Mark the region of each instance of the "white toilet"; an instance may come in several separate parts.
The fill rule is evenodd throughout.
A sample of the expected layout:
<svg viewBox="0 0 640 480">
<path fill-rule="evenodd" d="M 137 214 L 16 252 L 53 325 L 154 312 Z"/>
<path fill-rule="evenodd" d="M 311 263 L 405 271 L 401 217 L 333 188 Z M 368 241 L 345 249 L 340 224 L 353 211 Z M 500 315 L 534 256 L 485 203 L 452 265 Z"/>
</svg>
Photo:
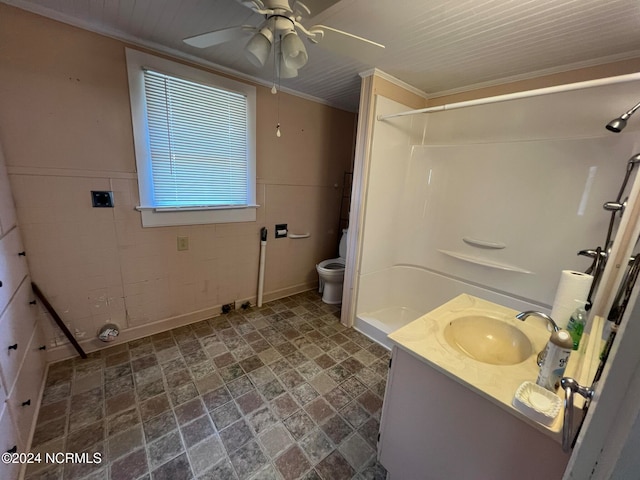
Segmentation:
<svg viewBox="0 0 640 480">
<path fill-rule="evenodd" d="M 347 229 L 343 229 L 339 247 L 339 257 L 331 259 L 325 260 L 315 266 L 319 275 L 319 291 L 323 293 L 322 302 L 329 304 L 340 304 L 342 301 L 342 295 L 345 265 L 347 242 Z"/>
</svg>

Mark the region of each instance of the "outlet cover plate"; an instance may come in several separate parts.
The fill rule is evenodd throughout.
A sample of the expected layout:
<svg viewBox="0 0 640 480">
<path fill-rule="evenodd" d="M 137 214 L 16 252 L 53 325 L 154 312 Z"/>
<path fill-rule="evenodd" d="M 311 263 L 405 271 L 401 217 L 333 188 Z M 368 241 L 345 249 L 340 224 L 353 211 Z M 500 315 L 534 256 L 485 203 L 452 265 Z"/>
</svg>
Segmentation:
<svg viewBox="0 0 640 480">
<path fill-rule="evenodd" d="M 114 204 L 113 199 L 113 191 L 91 191 L 92 205 L 95 208 L 113 208 Z"/>
<path fill-rule="evenodd" d="M 177 239 L 177 250 L 180 251 L 184 251 L 189 250 L 189 237 L 187 236 L 178 236 Z"/>
</svg>

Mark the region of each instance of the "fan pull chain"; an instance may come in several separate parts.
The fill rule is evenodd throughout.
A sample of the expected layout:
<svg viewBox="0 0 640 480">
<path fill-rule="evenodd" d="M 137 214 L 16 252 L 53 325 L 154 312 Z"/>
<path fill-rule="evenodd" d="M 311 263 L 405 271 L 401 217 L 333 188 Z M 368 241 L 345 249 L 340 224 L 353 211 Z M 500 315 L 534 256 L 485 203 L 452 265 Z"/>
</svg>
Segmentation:
<svg viewBox="0 0 640 480">
<path fill-rule="evenodd" d="M 273 65 L 273 84 L 271 89 L 271 93 L 275 95 L 277 92 L 276 83 L 276 79 L 278 74 L 277 65 L 277 53 L 274 45 L 273 54 L 273 60 L 274 58 Z"/>
<path fill-rule="evenodd" d="M 280 48 L 278 49 L 274 48 L 274 84 L 271 90 L 272 94 L 277 94 L 277 118 L 276 133 L 276 137 L 281 138 L 280 121 L 280 91 L 281 87 L 280 82 L 280 70 L 278 67 L 278 63 L 280 60 L 282 54 L 281 51 L 281 40 L 278 44 Z M 277 89 L 276 86 L 276 79 L 277 81 Z"/>
<path fill-rule="evenodd" d="M 280 88 L 278 88 L 277 105 L 277 118 L 276 135 L 279 139 L 281 137 L 280 124 L 280 96 L 281 96 L 280 92 Z M 280 87 L 279 82 L 279 75 L 278 78 L 278 87 Z"/>
</svg>

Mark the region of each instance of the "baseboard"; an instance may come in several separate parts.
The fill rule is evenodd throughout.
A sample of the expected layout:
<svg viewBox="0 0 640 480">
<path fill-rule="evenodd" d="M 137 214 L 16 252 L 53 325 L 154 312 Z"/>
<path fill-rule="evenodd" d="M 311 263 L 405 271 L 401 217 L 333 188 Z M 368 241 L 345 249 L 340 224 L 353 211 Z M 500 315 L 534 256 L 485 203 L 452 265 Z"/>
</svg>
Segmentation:
<svg viewBox="0 0 640 480">
<path fill-rule="evenodd" d="M 86 353 L 90 353 L 176 328 L 219 316 L 221 312 L 222 305 L 218 305 L 197 311 L 164 319 L 150 323 L 121 330 L 116 341 L 105 343 L 96 338 L 91 338 L 78 342 Z M 304 283 L 268 292 L 263 295 L 263 303 L 293 295 L 317 288 L 317 280 L 316 282 Z M 78 354 L 70 343 L 47 349 L 47 362 L 52 363 L 78 356 Z M 252 306 L 256 306 L 256 295 L 243 299 L 237 299 L 243 303 L 249 301 Z"/>
</svg>

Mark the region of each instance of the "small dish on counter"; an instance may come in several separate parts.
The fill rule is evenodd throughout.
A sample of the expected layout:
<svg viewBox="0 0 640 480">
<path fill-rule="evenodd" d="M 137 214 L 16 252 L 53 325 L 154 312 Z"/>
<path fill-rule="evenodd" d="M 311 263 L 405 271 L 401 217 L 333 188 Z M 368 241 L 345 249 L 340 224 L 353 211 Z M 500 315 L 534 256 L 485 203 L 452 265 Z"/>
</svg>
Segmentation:
<svg viewBox="0 0 640 480">
<path fill-rule="evenodd" d="M 562 400 L 554 393 L 530 381 L 524 381 L 517 390 L 513 399 L 513 406 L 519 411 L 528 417 L 548 427 L 552 425 L 559 413 L 562 406 Z"/>
</svg>

